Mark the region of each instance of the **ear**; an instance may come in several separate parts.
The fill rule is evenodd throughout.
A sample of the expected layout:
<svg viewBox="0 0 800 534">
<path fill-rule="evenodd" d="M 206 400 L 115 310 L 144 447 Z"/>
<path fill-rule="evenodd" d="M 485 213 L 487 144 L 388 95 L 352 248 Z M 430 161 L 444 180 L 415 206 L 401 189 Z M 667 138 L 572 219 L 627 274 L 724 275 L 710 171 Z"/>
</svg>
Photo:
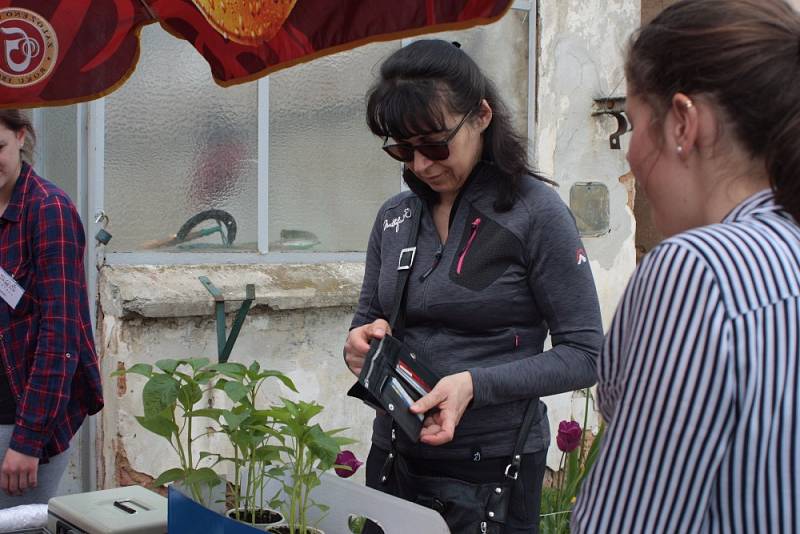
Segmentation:
<svg viewBox="0 0 800 534">
<path fill-rule="evenodd" d="M 676 93 L 672 98 L 669 114 L 673 117 L 667 133 L 671 138 L 679 157 L 686 158 L 694 149 L 699 148 L 698 143 L 700 124 L 700 117 L 695 103 L 690 97 L 683 93 Z"/>
<path fill-rule="evenodd" d="M 23 128 L 16 132 L 15 131 L 15 136 L 18 142 L 18 148 L 21 150 L 24 145 L 25 138 L 26 134 L 26 130 Z"/>
<path fill-rule="evenodd" d="M 476 125 L 481 133 L 486 130 L 491 122 L 493 116 L 493 112 L 491 107 L 486 99 L 482 99 L 479 105 L 478 115 L 478 119 Z"/>
</svg>

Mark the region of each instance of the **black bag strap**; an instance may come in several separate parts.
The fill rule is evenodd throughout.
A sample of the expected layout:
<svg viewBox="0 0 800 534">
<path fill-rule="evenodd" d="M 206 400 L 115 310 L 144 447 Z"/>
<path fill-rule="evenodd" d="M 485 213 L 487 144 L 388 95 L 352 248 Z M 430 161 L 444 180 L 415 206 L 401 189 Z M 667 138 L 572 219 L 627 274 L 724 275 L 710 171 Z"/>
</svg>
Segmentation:
<svg viewBox="0 0 800 534">
<path fill-rule="evenodd" d="M 398 274 L 395 295 L 396 295 L 393 309 L 388 322 L 395 338 L 402 339 L 402 332 L 405 326 L 405 313 L 408 285 L 407 283 L 412 269 L 416 251 L 416 246 L 422 215 L 422 201 L 416 196 L 412 198 L 412 210 L 411 227 L 407 246 L 401 250 L 398 260 Z"/>
<path fill-rule="evenodd" d="M 538 398 L 530 400 L 526 408 L 525 414 L 520 428 L 510 462 L 505 471 L 505 476 L 515 480 L 518 478 L 523 448 L 536 414 L 536 408 L 538 404 Z"/>
</svg>

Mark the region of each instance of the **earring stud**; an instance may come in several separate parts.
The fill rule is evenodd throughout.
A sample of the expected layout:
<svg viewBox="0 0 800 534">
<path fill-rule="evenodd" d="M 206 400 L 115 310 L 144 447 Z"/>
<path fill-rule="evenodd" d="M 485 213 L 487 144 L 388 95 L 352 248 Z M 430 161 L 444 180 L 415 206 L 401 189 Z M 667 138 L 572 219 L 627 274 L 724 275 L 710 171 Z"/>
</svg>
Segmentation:
<svg viewBox="0 0 800 534">
<path fill-rule="evenodd" d="M 677 148 L 677 152 L 678 154 L 682 154 L 683 150 L 683 147 L 680 145 L 678 145 Z"/>
<path fill-rule="evenodd" d="M 693 107 L 693 102 L 689 99 L 686 100 L 685 105 L 686 109 L 689 109 Z"/>
</svg>

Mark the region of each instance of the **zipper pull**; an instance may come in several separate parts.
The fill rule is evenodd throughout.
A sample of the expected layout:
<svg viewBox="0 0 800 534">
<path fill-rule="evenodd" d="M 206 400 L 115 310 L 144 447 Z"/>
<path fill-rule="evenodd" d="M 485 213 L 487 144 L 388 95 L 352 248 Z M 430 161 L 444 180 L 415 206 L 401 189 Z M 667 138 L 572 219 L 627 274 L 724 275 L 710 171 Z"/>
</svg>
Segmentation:
<svg viewBox="0 0 800 534">
<path fill-rule="evenodd" d="M 434 260 L 432 264 L 426 272 L 419 276 L 419 281 L 422 282 L 430 275 L 437 266 L 443 254 L 443 246 L 444 245 L 440 244 L 434 256 Z"/>
<path fill-rule="evenodd" d="M 481 223 L 481 218 L 477 216 L 471 224 L 471 232 L 467 243 L 465 247 L 459 256 L 456 272 L 457 274 L 461 274 L 463 263 L 466 256 L 472 245 L 475 238 L 477 234 L 478 228 Z"/>
</svg>

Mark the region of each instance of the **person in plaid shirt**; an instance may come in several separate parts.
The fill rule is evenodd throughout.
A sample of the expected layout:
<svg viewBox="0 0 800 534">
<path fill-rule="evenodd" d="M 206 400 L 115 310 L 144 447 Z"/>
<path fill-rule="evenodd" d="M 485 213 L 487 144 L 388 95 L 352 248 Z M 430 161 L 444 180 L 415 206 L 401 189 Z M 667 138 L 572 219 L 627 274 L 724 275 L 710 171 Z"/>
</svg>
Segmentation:
<svg viewBox="0 0 800 534">
<path fill-rule="evenodd" d="M 55 492 L 68 460 L 64 452 L 87 414 L 97 413 L 103 406 L 101 384 L 91 325 L 83 259 L 85 246 L 84 230 L 74 205 L 62 190 L 36 174 L 30 165 L 23 160 L 27 139 L 32 146 L 35 136 L 30 121 L 19 110 L 0 110 L 0 366 L 0 459 L 0 490 L 0 508 L 30 503 L 45 503 Z"/>
</svg>

